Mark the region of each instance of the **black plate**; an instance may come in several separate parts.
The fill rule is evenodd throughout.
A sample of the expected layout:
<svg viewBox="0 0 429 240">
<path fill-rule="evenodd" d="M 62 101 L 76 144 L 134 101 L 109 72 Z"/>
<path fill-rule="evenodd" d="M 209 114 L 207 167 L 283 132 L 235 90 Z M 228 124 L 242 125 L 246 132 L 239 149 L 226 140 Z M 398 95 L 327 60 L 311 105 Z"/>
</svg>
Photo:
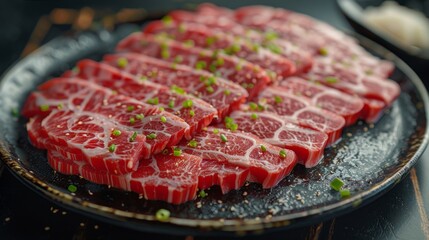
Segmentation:
<svg viewBox="0 0 429 240">
<path fill-rule="evenodd" d="M 118 190 L 90 183 L 75 176 L 66 176 L 55 172 L 48 166 L 45 151 L 36 149 L 29 144 L 25 128 L 26 119 L 14 117 L 11 111 L 20 108 L 29 92 L 42 82 L 72 66 L 79 59 L 86 57 L 97 58 L 109 51 L 118 39 L 130 31 L 129 27 L 112 34 L 107 32 L 85 33 L 75 37 L 63 37 L 55 39 L 30 56 L 19 62 L 3 77 L 0 87 L 0 156 L 14 175 L 30 188 L 70 209 L 119 225 L 143 231 L 174 234 L 211 235 L 229 235 L 237 233 L 258 232 L 285 229 L 311 223 L 349 212 L 375 199 L 399 182 L 414 164 L 423 151 L 428 141 L 427 130 L 428 97 L 424 87 L 416 75 L 402 62 L 387 51 L 371 42 L 360 38 L 362 45 L 384 57 L 395 61 L 397 67 L 392 78 L 400 84 L 403 93 L 377 124 L 371 125 L 361 122 L 344 130 L 343 139 L 336 145 L 326 150 L 325 158 L 319 166 L 308 170 L 299 166 L 275 188 L 266 191 L 256 184 L 250 184 L 237 191 L 221 196 L 219 188 L 215 187 L 208 191 L 208 197 L 176 206 L 162 202 L 142 200 L 137 194 Z M 338 193 L 330 189 L 329 182 L 336 177 L 342 178 L 352 193 L 351 198 L 341 199 Z M 161 223 L 154 220 L 154 213 L 160 208 L 170 209 L 172 217 L 168 223 Z M 71 184 L 77 185 L 78 191 L 72 194 L 66 188 Z"/>
</svg>

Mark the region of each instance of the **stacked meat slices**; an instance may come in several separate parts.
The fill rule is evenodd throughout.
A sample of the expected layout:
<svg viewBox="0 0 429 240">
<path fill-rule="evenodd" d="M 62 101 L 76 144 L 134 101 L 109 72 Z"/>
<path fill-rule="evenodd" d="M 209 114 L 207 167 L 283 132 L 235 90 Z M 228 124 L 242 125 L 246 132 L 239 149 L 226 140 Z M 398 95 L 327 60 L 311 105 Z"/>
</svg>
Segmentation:
<svg viewBox="0 0 429 240">
<path fill-rule="evenodd" d="M 68 71 L 58 78 L 49 80 L 28 96 L 22 114 L 30 119 L 27 127 L 30 139 L 34 146 L 48 150 L 48 162 L 56 170 L 65 174 L 79 175 L 90 181 L 140 193 L 148 200 L 160 200 L 178 204 L 194 199 L 198 190 L 219 185 L 223 193 L 242 187 L 246 181 L 259 183 L 264 188 L 272 188 L 291 172 L 297 162 L 309 168 L 316 166 L 323 157 L 323 150 L 340 140 L 343 128 L 353 124 L 360 118 L 374 123 L 399 95 L 399 86 L 386 78 L 393 70 L 391 63 L 375 58 L 358 46 L 355 40 L 325 24 L 303 15 L 285 10 L 259 6 L 245 7 L 234 11 L 203 3 L 196 12 L 174 11 L 161 21 L 155 21 L 147 25 L 143 32 L 132 34 L 117 45 L 117 53 L 105 56 L 101 62 L 81 60 L 75 70 Z"/>
</svg>

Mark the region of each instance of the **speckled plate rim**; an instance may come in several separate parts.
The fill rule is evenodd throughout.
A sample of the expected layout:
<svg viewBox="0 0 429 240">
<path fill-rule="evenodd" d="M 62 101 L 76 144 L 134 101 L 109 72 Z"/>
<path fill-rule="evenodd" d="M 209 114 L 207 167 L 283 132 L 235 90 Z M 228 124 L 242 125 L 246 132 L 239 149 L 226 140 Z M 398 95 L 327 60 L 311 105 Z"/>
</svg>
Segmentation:
<svg viewBox="0 0 429 240">
<path fill-rule="evenodd" d="M 417 161 L 426 148 L 429 139 L 427 130 L 429 126 L 429 121 L 426 121 L 425 132 L 418 148 L 405 164 L 389 177 L 374 185 L 370 188 L 341 201 L 313 209 L 279 216 L 274 216 L 270 219 L 227 219 L 223 221 L 215 220 L 198 220 L 175 218 L 170 218 L 168 223 L 161 223 L 156 220 L 153 215 L 138 214 L 124 211 L 88 202 L 72 195 L 56 190 L 41 180 L 30 171 L 20 166 L 17 159 L 6 147 L 5 143 L 0 141 L 0 156 L 14 175 L 28 187 L 48 199 L 63 204 L 66 209 L 80 212 L 88 216 L 111 222 L 118 225 L 142 231 L 159 233 L 161 229 L 169 229 L 168 233 L 181 235 L 191 233 L 199 235 L 213 234 L 228 235 L 232 233 L 241 235 L 249 232 L 258 233 L 265 232 L 269 230 L 283 230 L 308 224 L 315 221 L 320 221 L 344 214 L 371 202 L 382 195 L 402 180 Z M 408 77 L 419 93 L 424 105 L 426 119 L 429 119 L 429 98 L 424 84 L 409 66 L 393 54 L 377 44 L 361 36 L 354 34 L 362 45 L 393 61 L 400 70 Z M 44 46 L 22 61 L 29 61 L 45 50 Z M 8 70 L 1 79 L 2 79 L 18 65 L 20 61 Z M 142 225 L 148 225 L 151 227 L 142 229 Z"/>
</svg>

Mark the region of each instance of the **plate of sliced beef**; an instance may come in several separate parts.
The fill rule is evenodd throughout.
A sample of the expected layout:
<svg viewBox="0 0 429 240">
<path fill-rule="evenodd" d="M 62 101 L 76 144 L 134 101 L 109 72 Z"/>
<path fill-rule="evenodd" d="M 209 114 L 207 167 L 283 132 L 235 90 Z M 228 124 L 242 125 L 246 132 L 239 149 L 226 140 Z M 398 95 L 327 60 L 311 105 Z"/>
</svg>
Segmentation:
<svg viewBox="0 0 429 240">
<path fill-rule="evenodd" d="M 124 26 L 111 33 L 103 30 L 56 38 L 14 66 L 3 76 L 0 89 L 0 156 L 16 177 L 38 193 L 67 207 L 112 223 L 143 231 L 177 234 L 228 234 L 286 229 L 322 220 L 348 212 L 370 202 L 392 188 L 416 162 L 427 144 L 428 95 L 422 83 L 406 64 L 381 47 L 359 36 L 351 36 L 309 16 L 283 9 L 264 6 L 246 6 L 234 10 L 203 3 L 193 11 L 176 10 L 169 12 L 162 19 L 146 22 L 143 26 Z"/>
</svg>

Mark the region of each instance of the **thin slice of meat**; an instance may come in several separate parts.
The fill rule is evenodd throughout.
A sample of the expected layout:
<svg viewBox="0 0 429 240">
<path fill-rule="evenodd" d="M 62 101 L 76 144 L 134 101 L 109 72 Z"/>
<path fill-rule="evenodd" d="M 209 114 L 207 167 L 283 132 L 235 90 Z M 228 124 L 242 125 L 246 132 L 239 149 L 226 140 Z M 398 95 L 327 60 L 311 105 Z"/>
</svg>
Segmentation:
<svg viewBox="0 0 429 240">
<path fill-rule="evenodd" d="M 275 33 L 270 32 L 265 34 L 240 24 L 239 24 L 230 17 L 223 15 L 218 15 L 206 14 L 203 12 L 192 12 L 180 10 L 174 10 L 168 14 L 175 22 L 179 23 L 179 28 L 181 23 L 188 23 L 188 22 L 201 24 L 206 26 L 214 31 L 231 34 L 237 37 L 249 39 L 253 43 L 261 45 L 275 53 L 290 59 L 295 64 L 296 70 L 296 74 L 302 73 L 307 71 L 311 68 L 313 60 L 310 54 L 297 46 L 284 39 L 279 38 Z"/>
<path fill-rule="evenodd" d="M 192 42 L 183 43 L 171 40 L 161 35 L 155 35 L 140 33 L 134 33 L 120 42 L 117 47 L 117 51 L 122 52 L 135 52 L 165 60 L 171 62 L 173 67 L 179 63 L 199 69 L 210 71 L 217 75 L 229 80 L 240 85 L 246 89 L 249 94 L 249 98 L 253 98 L 271 81 L 266 72 L 258 66 L 242 59 L 217 52 L 199 48 L 194 46 Z"/>
<path fill-rule="evenodd" d="M 367 98 L 381 100 L 389 107 L 400 94 L 400 86 L 395 82 L 390 80 L 386 81 L 376 76 L 369 76 L 362 72 L 355 71 L 351 71 L 347 68 L 341 67 L 334 65 L 320 64 L 317 60 L 314 64 L 312 69 L 307 73 L 300 76 L 306 80 L 317 81 L 329 87 L 335 88 L 345 92 Z"/>
<path fill-rule="evenodd" d="M 355 123 L 362 114 L 364 104 L 363 100 L 356 96 L 353 96 L 334 89 L 312 83 L 299 77 L 290 77 L 280 83 L 279 85 L 281 89 L 298 96 L 308 98 L 313 105 L 337 114 L 343 117 L 346 122 L 346 126 L 349 126 Z"/>
<path fill-rule="evenodd" d="M 281 36 L 307 49 L 312 50 L 315 54 L 319 53 L 322 49 L 326 50 L 331 53 L 338 53 L 331 56 L 340 61 L 346 58 L 350 59 L 354 58 L 353 62 L 357 62 L 366 70 L 371 70 L 378 75 L 382 77 L 386 77 L 390 75 L 394 68 L 393 64 L 387 61 L 381 60 L 369 54 L 357 44 L 356 40 L 346 35 L 340 31 L 325 23 L 316 20 L 308 16 L 283 9 L 263 6 L 250 6 L 243 7 L 235 11 L 235 19 L 242 24 L 253 27 L 265 31 L 268 29 L 278 32 Z"/>
<path fill-rule="evenodd" d="M 327 145 L 329 146 L 338 141 L 341 137 L 342 130 L 345 126 L 345 122 L 344 118 L 334 113 L 322 109 L 312 104 L 308 99 L 297 96 L 287 92 L 280 87 L 268 87 L 258 97 L 258 102 L 265 107 L 265 111 L 272 112 L 289 120 L 303 127 L 312 129 L 326 133 L 328 136 L 328 140 Z"/>
<path fill-rule="evenodd" d="M 217 77 L 204 71 L 199 71 L 183 65 L 173 65 L 168 62 L 143 55 L 134 53 L 120 53 L 122 54 L 108 55 L 104 56 L 104 62 L 115 67 L 119 68 L 124 71 L 135 75 L 139 78 L 148 80 L 162 85 L 171 87 L 173 91 L 180 92 L 186 92 L 199 98 L 210 104 L 217 109 L 218 117 L 221 120 L 234 109 L 238 109 L 241 103 L 245 102 L 248 95 L 245 89 L 236 84 L 219 77 Z M 126 62 L 126 64 L 119 65 L 122 62 Z"/>
<path fill-rule="evenodd" d="M 216 161 L 221 163 L 225 162 L 236 165 L 249 168 L 249 172 L 248 181 L 261 183 L 263 188 L 270 188 L 275 186 L 281 180 L 291 172 L 297 161 L 296 154 L 292 151 L 283 149 L 272 145 L 263 141 L 251 134 L 236 131 L 231 133 L 229 130 L 210 127 L 208 129 L 197 134 L 194 139 L 196 143 L 192 146 L 189 141 L 183 141 L 178 145 L 185 152 L 194 155 L 199 156 L 205 160 L 210 161 Z M 264 150 L 260 149 L 262 144 L 265 148 Z"/>
<path fill-rule="evenodd" d="M 78 71 L 68 71 L 62 76 L 75 77 L 83 79 L 110 89 L 120 94 L 136 99 L 145 103 L 149 103 L 181 118 L 190 126 L 189 131 L 186 130 L 185 137 L 190 139 L 192 135 L 210 124 L 217 113 L 216 109 L 209 104 L 195 97 L 185 94 L 179 94 L 171 91 L 165 86 L 144 80 L 140 81 L 132 75 L 106 64 L 96 62 L 88 59 L 80 61 L 77 65 Z M 186 106 L 187 101 L 193 104 L 191 106 Z"/>
<path fill-rule="evenodd" d="M 226 162 L 222 162 L 207 160 L 203 160 L 201 163 L 201 169 L 198 176 L 198 189 L 206 189 L 216 185 L 220 186 L 222 193 L 225 194 L 232 190 L 236 190 L 242 187 L 247 179 L 249 174 L 249 168 L 236 165 Z"/>
<path fill-rule="evenodd" d="M 147 158 L 151 154 L 160 152 L 166 147 L 173 146 L 179 142 L 189 128 L 189 125 L 182 119 L 165 111 L 162 111 L 157 107 L 143 103 L 135 99 L 120 95 L 108 89 L 87 81 L 74 78 L 59 78 L 52 79 L 39 86 L 39 91 L 31 93 L 26 102 L 22 111 L 23 115 L 29 118 L 36 115 L 43 115 L 52 110 L 58 108 L 71 110 L 77 112 L 91 112 L 103 116 L 109 121 L 117 125 L 144 135 L 149 137 L 147 141 L 149 149 L 148 154 L 141 157 Z"/>
<path fill-rule="evenodd" d="M 263 140 L 273 145 L 283 148 L 289 149 L 295 152 L 298 158 L 298 162 L 308 168 L 316 166 L 320 162 L 323 157 L 324 149 L 327 145 L 328 137 L 325 133 L 306 128 L 301 127 L 286 118 L 277 115 L 273 113 L 263 112 L 258 112 L 256 116 L 253 111 L 246 111 L 238 110 L 233 112 L 227 122 L 222 126 L 229 128 L 235 123 L 238 131 L 239 130 L 251 133 L 257 136 Z"/>
<path fill-rule="evenodd" d="M 79 174 L 89 181 L 99 184 L 105 184 L 122 190 L 131 191 L 142 194 L 146 200 L 160 200 L 175 204 L 180 204 L 194 199 L 196 195 L 198 180 L 198 174 L 202 158 L 184 153 L 179 156 L 173 156 L 171 152 L 154 155 L 151 159 L 143 160 L 134 172 L 122 175 L 117 175 L 95 169 L 83 162 L 76 162 L 64 159 L 58 152 L 52 151 L 48 151 L 48 160 L 51 166 L 56 170 L 64 174 L 73 175 Z"/>
<path fill-rule="evenodd" d="M 296 68 L 293 62 L 264 48 L 258 44 L 253 43 L 247 39 L 232 35 L 226 34 L 226 32 L 214 31 L 204 25 L 192 23 L 184 23 L 178 24 L 173 22 L 165 23 L 162 21 L 153 21 L 144 28 L 144 33 L 155 34 L 164 34 L 169 38 L 182 42 L 193 41 L 195 47 L 210 49 L 216 51 L 220 51 L 228 55 L 232 55 L 248 61 L 261 67 L 270 73 L 270 77 L 274 82 L 292 75 L 296 72 Z"/>
<path fill-rule="evenodd" d="M 73 156 L 85 161 L 97 170 L 103 170 L 115 174 L 122 174 L 136 170 L 142 155 L 147 155 L 146 140 L 146 136 L 139 134 L 135 135 L 135 133 L 112 123 L 106 118 L 94 113 L 86 112 L 76 113 L 72 111 L 66 111 L 54 110 L 42 120 L 36 120 L 34 124 L 30 125 L 29 132 L 36 132 L 35 135 L 43 138 L 44 146 L 50 150 L 54 150 L 58 152 L 64 157 L 69 158 Z M 120 134 L 114 134 L 115 130 L 120 132 Z M 39 115 L 35 118 L 42 118 Z"/>
</svg>

